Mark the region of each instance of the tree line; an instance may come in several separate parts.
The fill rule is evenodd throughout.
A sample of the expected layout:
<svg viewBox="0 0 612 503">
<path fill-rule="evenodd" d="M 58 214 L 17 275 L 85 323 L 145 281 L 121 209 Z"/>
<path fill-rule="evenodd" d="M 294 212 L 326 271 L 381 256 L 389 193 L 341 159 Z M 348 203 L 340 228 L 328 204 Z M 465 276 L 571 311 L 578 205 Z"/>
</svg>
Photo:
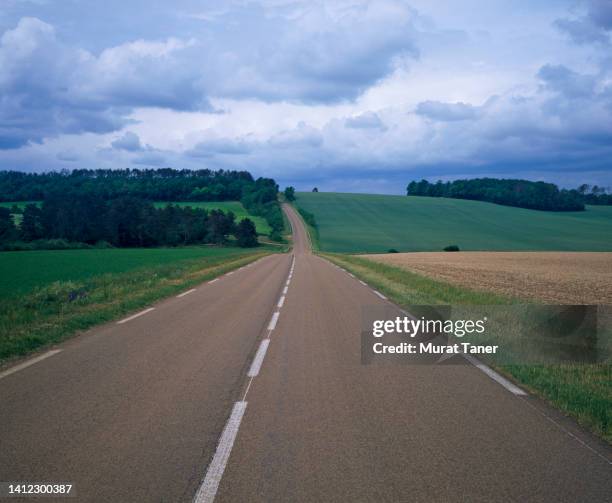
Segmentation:
<svg viewBox="0 0 612 503">
<path fill-rule="evenodd" d="M 90 170 L 86 169 L 64 170 L 56 172 L 28 173 L 13 171 L 0 171 L 0 201 L 22 201 L 43 200 L 50 194 L 59 192 L 70 193 L 94 193 L 108 200 L 123 196 L 130 196 L 153 201 L 217 201 L 240 200 L 245 189 L 253 185 L 255 181 L 250 173 L 246 171 L 208 170 L 178 170 L 170 168 L 160 169 L 128 169 L 122 170 L 102 169 Z"/>
<path fill-rule="evenodd" d="M 464 199 L 484 201 L 504 205 L 531 209 L 553 211 L 584 211 L 587 200 L 585 195 L 574 189 L 559 189 L 555 184 L 516 179 L 477 178 L 468 180 L 464 179 L 452 181 L 431 183 L 426 180 L 410 182 L 407 187 L 407 195 Z"/>
<path fill-rule="evenodd" d="M 609 188 L 608 189 L 595 185 L 591 186 L 587 184 L 581 184 L 577 190 L 585 204 L 596 205 L 612 205 L 612 194 Z"/>
<path fill-rule="evenodd" d="M 63 240 L 70 243 L 83 243 L 89 245 L 110 245 L 118 247 L 142 247 L 202 244 L 226 244 L 231 234 L 235 237 L 237 244 L 243 247 L 257 246 L 258 242 L 254 223 L 248 218 L 236 223 L 234 213 L 180 206 L 169 204 L 162 208 L 156 208 L 152 202 L 130 196 L 123 196 L 107 201 L 98 195 L 76 194 L 47 196 L 40 207 L 29 203 L 24 209 L 19 227 L 15 226 L 10 210 L 6 208 L 0 208 L 0 244 L 6 245 L 16 241 L 30 243 L 45 240 Z"/>
<path fill-rule="evenodd" d="M 275 181 L 269 178 L 254 179 L 248 171 L 207 170 L 177 170 L 170 168 L 158 169 L 94 170 L 80 169 L 71 171 L 65 170 L 59 172 L 27 173 L 12 171 L 0 171 L 0 201 L 49 201 L 57 199 L 57 194 L 61 197 L 72 199 L 82 196 L 94 201 L 140 200 L 145 201 L 216 201 L 239 200 L 251 214 L 263 217 L 268 223 L 272 230 L 270 235 L 271 239 L 280 241 L 285 222 L 277 198 L 279 188 Z"/>
</svg>

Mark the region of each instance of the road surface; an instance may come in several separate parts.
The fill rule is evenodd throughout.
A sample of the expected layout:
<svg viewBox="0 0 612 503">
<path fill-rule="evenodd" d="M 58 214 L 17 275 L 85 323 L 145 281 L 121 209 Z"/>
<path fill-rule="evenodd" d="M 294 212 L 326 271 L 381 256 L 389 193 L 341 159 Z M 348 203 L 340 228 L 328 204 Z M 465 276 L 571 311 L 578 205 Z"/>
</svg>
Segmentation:
<svg viewBox="0 0 612 503">
<path fill-rule="evenodd" d="M 303 225 L 291 207 L 284 208 L 294 230 L 294 253 L 264 257 L 253 265 L 200 286 L 182 296 L 170 298 L 135 316 L 96 328 L 56 348 L 62 351 L 0 375 L 0 481 L 58 481 L 74 483 L 77 496 L 67 501 L 108 502 L 187 502 L 472 501 L 551 501 L 602 502 L 612 500 L 612 450 L 535 399 L 473 365 L 361 365 L 360 352 L 361 311 L 364 306 L 392 305 L 375 291 L 311 252 Z"/>
</svg>

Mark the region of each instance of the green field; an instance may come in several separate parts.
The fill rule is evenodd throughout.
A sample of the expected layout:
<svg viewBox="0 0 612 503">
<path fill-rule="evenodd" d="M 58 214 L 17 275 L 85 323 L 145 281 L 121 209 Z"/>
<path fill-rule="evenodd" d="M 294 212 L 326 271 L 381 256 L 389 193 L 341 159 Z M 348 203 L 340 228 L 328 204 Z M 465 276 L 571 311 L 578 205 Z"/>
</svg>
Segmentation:
<svg viewBox="0 0 612 503">
<path fill-rule="evenodd" d="M 187 260 L 200 259 L 209 260 L 221 258 L 233 258 L 248 254 L 248 250 L 236 248 L 200 247 L 185 247 L 183 248 L 86 249 L 64 250 L 48 250 L 17 252 L 0 252 L 0 298 L 29 292 L 35 288 L 47 285 L 56 281 L 78 281 L 108 273 L 121 273 L 139 268 L 175 264 Z"/>
<path fill-rule="evenodd" d="M 232 211 L 236 217 L 236 222 L 238 222 L 245 218 L 251 219 L 254 223 L 258 234 L 263 234 L 267 235 L 272 231 L 269 225 L 263 217 L 255 216 L 251 215 L 243 206 L 239 201 L 223 201 L 221 202 L 175 202 L 171 203 L 181 206 L 190 206 L 196 208 L 201 208 L 209 210 L 217 209 L 225 212 Z M 163 207 L 170 203 L 166 202 L 156 202 L 155 207 Z"/>
<path fill-rule="evenodd" d="M 319 237 L 319 244 L 322 251 L 349 253 L 382 253 L 392 248 L 401 251 L 441 251 L 445 246 L 456 244 L 463 250 L 522 251 L 612 251 L 612 206 L 588 206 L 585 212 L 548 212 L 509 207 L 485 202 L 428 197 L 309 192 L 297 194 L 296 205 L 315 215 Z"/>
<path fill-rule="evenodd" d="M 110 249 L 4 252 L 0 253 L 0 360 L 24 354 L 46 345 L 58 342 L 81 330 L 119 317 L 244 265 L 264 255 L 279 250 L 275 247 L 241 248 L 191 247 L 160 249 Z"/>
</svg>

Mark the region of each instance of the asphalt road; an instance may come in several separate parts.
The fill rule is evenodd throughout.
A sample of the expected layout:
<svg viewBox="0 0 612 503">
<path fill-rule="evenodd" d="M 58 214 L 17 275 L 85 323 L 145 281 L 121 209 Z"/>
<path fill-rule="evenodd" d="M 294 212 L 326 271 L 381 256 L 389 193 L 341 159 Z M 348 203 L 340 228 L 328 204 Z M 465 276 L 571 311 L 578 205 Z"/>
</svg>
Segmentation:
<svg viewBox="0 0 612 503">
<path fill-rule="evenodd" d="M 362 365 L 360 358 L 361 315 L 363 306 L 393 305 L 350 275 L 310 252 L 304 228 L 291 208 L 285 208 L 294 229 L 293 254 L 270 256 L 185 295 L 155 304 L 155 309 L 124 322 L 103 325 L 58 347 L 58 353 L 7 375 L 0 374 L 0 481 L 61 481 L 74 483 L 77 496 L 67 501 L 132 502 L 217 501 L 221 502 L 352 501 L 546 501 L 601 502 L 612 500 L 612 450 L 531 396 L 519 395 L 473 365 Z"/>
</svg>

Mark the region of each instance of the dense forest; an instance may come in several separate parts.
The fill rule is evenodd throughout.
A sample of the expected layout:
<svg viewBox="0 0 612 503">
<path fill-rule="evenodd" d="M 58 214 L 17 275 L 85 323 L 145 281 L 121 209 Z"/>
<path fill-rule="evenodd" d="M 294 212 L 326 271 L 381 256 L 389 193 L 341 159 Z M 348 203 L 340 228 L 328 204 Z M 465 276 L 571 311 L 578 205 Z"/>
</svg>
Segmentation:
<svg viewBox="0 0 612 503">
<path fill-rule="evenodd" d="M 409 195 L 477 200 L 518 207 L 531 209 L 553 211 L 581 211 L 585 209 L 585 204 L 610 204 L 612 198 L 597 188 L 595 194 L 591 192 L 587 193 L 588 186 L 583 186 L 577 190 L 559 189 L 555 184 L 515 179 L 503 179 L 482 178 L 476 179 L 431 183 L 425 180 L 419 182 L 413 181 L 407 186 L 407 194 Z"/>
<path fill-rule="evenodd" d="M 173 206 L 162 209 L 154 209 L 152 201 L 216 201 L 239 200 L 251 214 L 264 217 L 272 229 L 270 237 L 280 241 L 284 223 L 277 199 L 278 187 L 274 180 L 267 178 L 254 179 L 247 171 L 178 170 L 167 168 L 162 169 L 104 170 L 80 170 L 42 173 L 26 173 L 11 171 L 0 171 L 0 201 L 43 201 L 41 208 L 28 207 L 18 228 L 7 223 L 6 210 L 0 216 L 0 241 L 5 243 L 16 240 L 29 242 L 38 240 L 61 239 L 83 243 L 106 242 L 116 246 L 145 246 L 223 242 L 229 234 L 235 234 L 239 243 L 250 246 L 250 239 L 240 238 L 240 232 L 248 233 L 251 222 L 234 225 L 233 215 L 225 215 L 219 211 L 210 212 Z"/>
<path fill-rule="evenodd" d="M 226 244 L 230 235 L 234 235 L 239 246 L 249 247 L 258 245 L 254 223 L 247 218 L 236 225 L 234 214 L 215 210 L 210 211 L 168 204 L 165 208 L 156 208 L 151 202 L 129 196 L 123 196 L 107 201 L 97 195 L 76 193 L 65 196 L 48 196 L 39 208 L 36 204 L 28 204 L 23 211 L 20 225 L 16 227 L 9 209 L 0 207 L 0 245 L 4 249 L 28 249 L 24 244 L 31 244 L 31 248 L 56 246 L 60 243 L 78 243 L 99 246 L 134 247 L 169 246 L 210 243 L 215 244 Z"/>
<path fill-rule="evenodd" d="M 107 200 L 123 196 L 130 196 L 155 201 L 215 201 L 240 200 L 244 190 L 255 183 L 251 174 L 245 171 L 179 170 L 164 168 L 162 169 L 135 169 L 119 170 L 101 169 L 97 170 L 77 169 L 72 171 L 64 170 L 59 172 L 27 173 L 12 171 L 0 171 L 0 201 L 23 201 L 44 200 L 48 194 L 59 193 L 93 193 Z"/>
</svg>

